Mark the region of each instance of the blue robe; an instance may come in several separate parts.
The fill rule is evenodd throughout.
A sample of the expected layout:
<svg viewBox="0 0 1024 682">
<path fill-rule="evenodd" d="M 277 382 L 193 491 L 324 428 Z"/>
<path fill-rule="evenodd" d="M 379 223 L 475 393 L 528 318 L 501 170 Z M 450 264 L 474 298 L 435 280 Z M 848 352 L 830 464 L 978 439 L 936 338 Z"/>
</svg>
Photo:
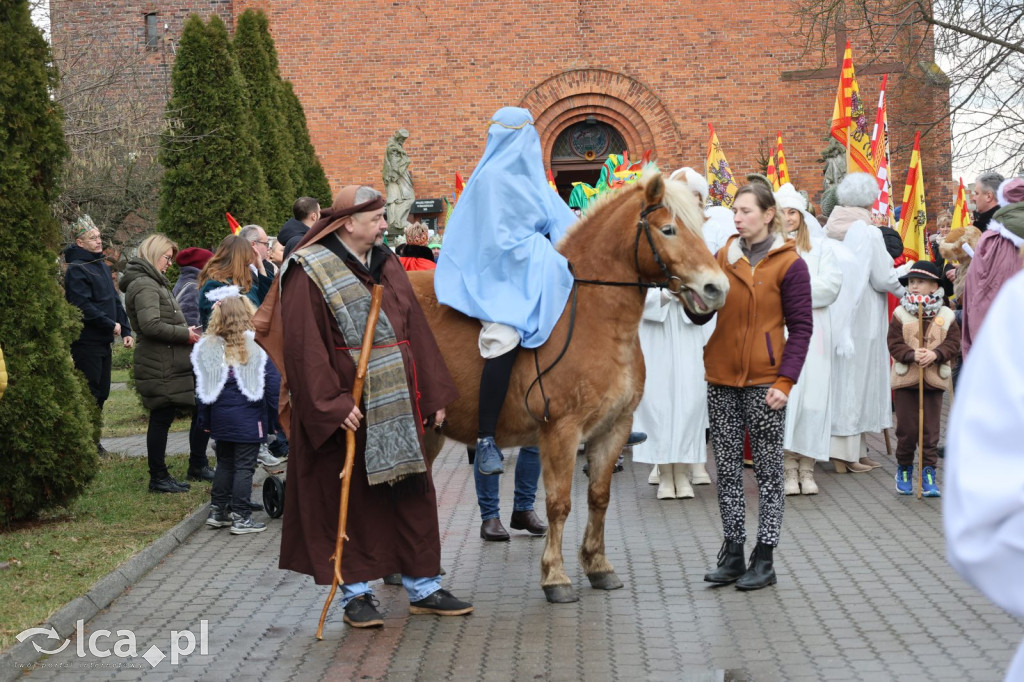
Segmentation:
<svg viewBox="0 0 1024 682">
<path fill-rule="evenodd" d="M 540 141 L 528 110 L 508 107 L 500 109 L 493 117 L 484 154 L 470 178 L 446 227 L 443 245 L 435 273 L 435 290 L 439 301 L 467 315 L 486 321 L 508 324 L 519 332 L 523 347 L 534 348 L 545 343 L 564 309 L 573 284 L 567 260 L 553 248 L 577 217 L 550 186 L 544 171 Z"/>
</svg>

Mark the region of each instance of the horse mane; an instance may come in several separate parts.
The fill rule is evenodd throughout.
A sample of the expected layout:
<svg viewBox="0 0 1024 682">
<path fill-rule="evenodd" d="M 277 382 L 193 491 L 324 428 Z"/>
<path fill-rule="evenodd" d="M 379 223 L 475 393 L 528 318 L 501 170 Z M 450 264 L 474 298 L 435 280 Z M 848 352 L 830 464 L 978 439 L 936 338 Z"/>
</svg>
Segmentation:
<svg viewBox="0 0 1024 682">
<path fill-rule="evenodd" d="M 623 188 L 602 193 L 588 206 L 587 213 L 567 230 L 560 244 L 563 244 L 578 231 L 585 231 L 590 223 L 606 219 L 603 213 L 612 211 L 622 203 L 631 200 L 637 193 L 642 197 L 648 183 L 662 174 L 652 162 L 645 167 L 642 179 Z M 695 234 L 703 238 L 702 227 L 704 220 L 699 207 L 690 188 L 686 183 L 676 180 L 671 180 L 666 177 L 663 181 L 665 188 L 661 203 L 669 211 L 672 218 L 678 220 Z"/>
</svg>

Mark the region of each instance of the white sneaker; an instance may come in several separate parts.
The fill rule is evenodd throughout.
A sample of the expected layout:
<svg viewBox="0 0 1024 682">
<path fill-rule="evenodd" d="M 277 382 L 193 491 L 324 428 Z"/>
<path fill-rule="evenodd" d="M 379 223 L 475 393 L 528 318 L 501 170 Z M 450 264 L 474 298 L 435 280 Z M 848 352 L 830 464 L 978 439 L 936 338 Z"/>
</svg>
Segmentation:
<svg viewBox="0 0 1024 682">
<path fill-rule="evenodd" d="M 285 460 L 275 457 L 270 451 L 266 443 L 261 444 L 257 458 L 259 463 L 264 466 L 277 466 Z"/>
</svg>

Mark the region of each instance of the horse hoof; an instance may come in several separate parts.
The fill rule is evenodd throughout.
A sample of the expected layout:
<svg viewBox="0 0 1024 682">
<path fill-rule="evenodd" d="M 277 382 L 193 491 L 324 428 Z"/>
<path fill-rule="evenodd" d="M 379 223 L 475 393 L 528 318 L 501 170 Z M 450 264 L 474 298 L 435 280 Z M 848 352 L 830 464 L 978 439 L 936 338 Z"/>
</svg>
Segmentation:
<svg viewBox="0 0 1024 682">
<path fill-rule="evenodd" d="M 579 599 L 572 585 L 552 585 L 543 587 L 546 598 L 549 603 L 573 603 L 578 601 Z"/>
<path fill-rule="evenodd" d="M 609 590 L 621 589 L 624 585 L 615 572 L 602 572 L 588 575 L 591 585 L 594 589 Z"/>
</svg>

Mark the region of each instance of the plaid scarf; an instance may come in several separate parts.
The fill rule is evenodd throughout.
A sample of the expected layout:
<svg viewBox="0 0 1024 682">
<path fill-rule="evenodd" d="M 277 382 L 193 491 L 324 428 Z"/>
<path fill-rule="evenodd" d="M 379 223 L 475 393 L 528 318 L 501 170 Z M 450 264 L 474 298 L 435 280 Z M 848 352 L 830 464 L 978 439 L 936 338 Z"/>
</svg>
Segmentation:
<svg viewBox="0 0 1024 682">
<path fill-rule="evenodd" d="M 385 483 L 393 484 L 406 477 L 427 472 L 419 441 L 418 429 L 408 388 L 401 348 L 386 314 L 381 309 L 374 337 L 374 345 L 367 371 L 363 395 L 367 432 L 365 451 L 365 464 L 370 485 Z M 298 251 L 289 258 L 298 262 L 320 290 L 335 317 L 353 362 L 358 365 L 363 335 L 367 323 L 371 299 L 370 293 L 350 269 L 322 244 L 313 244 Z"/>
</svg>

